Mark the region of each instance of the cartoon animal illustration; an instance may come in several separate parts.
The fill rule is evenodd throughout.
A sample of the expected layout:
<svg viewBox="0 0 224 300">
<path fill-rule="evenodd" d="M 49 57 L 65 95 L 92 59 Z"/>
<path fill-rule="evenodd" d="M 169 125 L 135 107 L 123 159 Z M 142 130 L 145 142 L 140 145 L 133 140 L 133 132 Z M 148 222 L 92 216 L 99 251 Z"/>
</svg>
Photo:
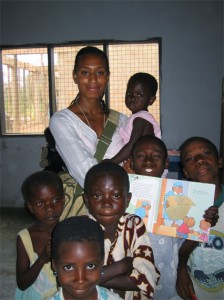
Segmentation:
<svg viewBox="0 0 224 300">
<path fill-rule="evenodd" d="M 164 207 L 163 214 L 164 222 L 166 226 L 171 226 L 176 227 L 178 228 L 184 217 L 188 214 L 191 207 L 195 205 L 193 201 L 188 196 L 184 195 L 183 194 L 183 186 L 181 181 L 175 181 L 172 186 L 172 190 L 165 194 L 164 199 Z"/>
<path fill-rule="evenodd" d="M 199 239 L 203 241 L 204 242 L 208 242 L 208 238 L 209 230 L 211 226 L 212 225 L 208 222 L 206 222 L 203 218 L 200 222 L 199 229 L 200 227 L 200 232 L 199 232 L 200 234 Z"/>
<path fill-rule="evenodd" d="M 189 229 L 195 225 L 195 219 L 192 217 L 185 216 L 183 219 L 183 224 L 177 228 L 177 237 L 184 238 L 188 238 L 189 234 L 189 233 L 193 233 L 194 231 L 195 230 L 191 230 Z"/>
</svg>

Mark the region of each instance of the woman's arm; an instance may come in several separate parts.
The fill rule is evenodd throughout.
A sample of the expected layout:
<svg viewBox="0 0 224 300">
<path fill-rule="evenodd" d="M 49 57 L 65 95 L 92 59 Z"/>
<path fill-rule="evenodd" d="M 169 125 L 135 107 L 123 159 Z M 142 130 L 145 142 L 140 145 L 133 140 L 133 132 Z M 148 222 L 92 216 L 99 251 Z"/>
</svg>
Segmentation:
<svg viewBox="0 0 224 300">
<path fill-rule="evenodd" d="M 48 243 L 44 249 L 42 253 L 34 263 L 31 267 L 30 264 L 30 260 L 28 256 L 27 252 L 19 235 L 17 238 L 17 253 L 16 272 L 16 276 L 18 288 L 21 290 L 25 290 L 33 284 L 39 275 L 39 274 L 45 263 L 49 262 L 50 260 L 50 244 Z"/>
<path fill-rule="evenodd" d="M 56 144 L 56 148 L 65 164 L 71 176 L 83 187 L 85 175 L 88 170 L 94 165 L 97 164 L 97 160 L 94 157 L 95 152 L 97 143 L 97 138 L 96 133 L 83 123 L 74 113 L 69 110 L 64 110 L 64 111 L 56 113 L 53 115 L 50 121 L 50 129 L 54 137 Z"/>
</svg>

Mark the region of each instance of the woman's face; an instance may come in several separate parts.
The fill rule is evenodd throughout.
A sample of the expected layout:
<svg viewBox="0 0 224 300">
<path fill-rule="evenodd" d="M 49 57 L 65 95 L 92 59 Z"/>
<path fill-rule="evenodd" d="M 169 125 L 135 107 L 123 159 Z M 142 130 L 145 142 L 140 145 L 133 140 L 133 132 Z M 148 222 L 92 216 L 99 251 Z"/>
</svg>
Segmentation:
<svg viewBox="0 0 224 300">
<path fill-rule="evenodd" d="M 73 71 L 73 77 L 74 81 L 78 86 L 80 98 L 93 99 L 97 99 L 102 98 L 106 88 L 109 78 L 109 73 L 107 69 L 106 63 L 103 57 L 93 54 L 89 54 L 84 56 L 80 57 L 78 65 L 77 72 Z"/>
</svg>

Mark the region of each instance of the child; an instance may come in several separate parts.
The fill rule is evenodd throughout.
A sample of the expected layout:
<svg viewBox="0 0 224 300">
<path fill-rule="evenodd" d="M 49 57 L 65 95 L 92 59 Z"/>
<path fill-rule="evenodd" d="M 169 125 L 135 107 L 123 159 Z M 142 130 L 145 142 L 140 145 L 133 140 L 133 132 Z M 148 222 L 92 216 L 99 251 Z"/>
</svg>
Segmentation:
<svg viewBox="0 0 224 300">
<path fill-rule="evenodd" d="M 61 179 L 58 175 L 50 171 L 40 171 L 29 176 L 24 182 L 22 186 L 22 191 L 25 202 L 25 204 L 29 210 L 36 217 L 36 222 L 27 229 L 20 231 L 17 238 L 17 252 L 16 275 L 18 288 L 16 289 L 15 300 L 26 300 L 30 299 L 34 300 L 45 299 L 54 295 L 57 290 L 56 280 L 51 269 L 50 258 L 50 250 L 51 252 L 50 242 L 51 234 L 53 229 L 58 222 L 63 210 L 64 203 L 63 186 Z"/>
<path fill-rule="evenodd" d="M 153 299 L 156 300 L 175 300 L 180 299 L 176 291 L 176 282 L 178 259 L 178 251 L 184 240 L 183 239 L 149 233 L 150 239 L 152 243 L 152 248 L 154 252 L 155 259 L 155 263 L 159 270 L 161 275 L 159 283 Z M 167 149 L 163 141 L 156 137 L 151 135 L 141 137 L 133 146 L 131 158 L 131 167 L 136 174 L 155 177 L 161 177 L 165 169 L 168 168 Z M 209 221 L 207 217 L 205 221 Z"/>
<path fill-rule="evenodd" d="M 158 88 L 158 84 L 155 78 L 151 75 L 147 73 L 137 73 L 130 77 L 127 86 L 125 99 L 125 103 L 132 113 L 126 122 L 123 127 L 120 128 L 120 133 L 124 143 L 123 147 L 110 161 L 114 162 L 119 164 L 129 158 L 131 154 L 131 150 L 134 144 L 138 138 L 142 136 L 151 134 L 161 138 L 161 132 L 160 128 L 158 124 L 154 118 L 148 111 L 148 106 L 152 105 L 156 99 L 156 93 Z"/>
<path fill-rule="evenodd" d="M 53 171 L 53 172 L 57 173 L 61 172 L 65 170 L 65 165 L 62 159 L 56 149 L 55 142 L 53 135 L 52 135 L 49 127 L 47 127 L 44 131 L 44 135 L 47 142 L 47 145 L 43 147 L 42 148 L 40 164 L 40 167 L 44 169 L 45 170 Z"/>
<path fill-rule="evenodd" d="M 159 278 L 159 274 L 154 265 L 154 258 L 149 237 L 146 231 L 143 221 L 137 216 L 125 213 L 125 211 L 129 203 L 131 196 L 129 192 L 129 179 L 127 173 L 120 165 L 109 162 L 103 162 L 92 167 L 86 174 L 84 186 L 84 199 L 91 218 L 95 219 L 104 227 L 105 247 L 104 272 L 101 278 L 100 285 L 115 290 L 125 299 L 152 299 L 157 282 Z"/>
<path fill-rule="evenodd" d="M 192 137 L 184 142 L 180 148 L 180 158 L 186 178 L 190 180 L 198 182 L 215 184 L 215 191 L 214 206 L 211 211 L 215 216 L 212 223 L 213 227 L 210 231 L 209 243 L 200 243 L 186 240 L 182 245 L 179 251 L 179 261 L 177 287 L 178 294 L 184 299 L 195 299 L 194 293 L 198 300 L 215 299 L 215 300 L 224 299 L 224 203 L 224 187 L 221 183 L 219 176 L 219 171 L 222 166 L 222 161 L 219 156 L 217 148 L 212 142 L 205 138 L 201 137 Z M 217 225 L 215 224 L 218 219 Z M 219 210 L 219 219 L 218 217 Z"/>
<path fill-rule="evenodd" d="M 178 250 L 184 239 L 174 238 L 171 237 L 149 233 L 150 238 L 155 259 L 155 263 L 160 272 L 160 279 L 156 290 L 153 299 L 158 300 L 173 300 L 180 299 L 177 294 L 175 286 L 176 282 L 176 274 L 178 254 Z M 140 137 L 133 147 L 130 163 L 132 168 L 136 174 L 155 177 L 161 177 L 164 171 L 168 167 L 167 148 L 163 141 L 155 136 L 148 135 L 146 136 Z"/>
<path fill-rule="evenodd" d="M 101 276 L 104 254 L 104 233 L 100 225 L 86 216 L 76 216 L 64 220 L 57 225 L 53 233 L 52 240 L 52 266 L 55 272 L 54 273 L 57 277 L 60 287 L 59 292 L 54 296 L 54 300 L 70 300 L 74 299 L 91 300 L 117 300 L 121 299 L 118 295 L 98 285 Z"/>
</svg>

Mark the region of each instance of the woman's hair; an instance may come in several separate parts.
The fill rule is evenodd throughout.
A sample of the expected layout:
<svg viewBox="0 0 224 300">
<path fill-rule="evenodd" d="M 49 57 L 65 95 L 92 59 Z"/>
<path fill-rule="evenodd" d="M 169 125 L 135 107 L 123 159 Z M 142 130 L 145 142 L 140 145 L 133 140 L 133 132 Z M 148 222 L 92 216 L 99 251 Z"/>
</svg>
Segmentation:
<svg viewBox="0 0 224 300">
<path fill-rule="evenodd" d="M 155 136 L 151 135 L 144 135 L 146 136 L 141 136 L 134 144 L 131 151 L 131 156 L 133 156 L 135 150 L 138 145 L 142 143 L 148 142 L 152 142 L 156 144 L 160 147 L 164 154 L 164 159 L 167 159 L 168 153 L 167 148 L 165 144 L 162 140 Z"/>
<path fill-rule="evenodd" d="M 55 173 L 51 171 L 39 171 L 32 174 L 25 179 L 23 183 L 21 188 L 23 196 L 25 203 L 26 203 L 31 200 L 32 196 L 33 198 L 34 193 L 33 189 L 42 186 L 50 186 L 48 185 L 54 186 L 63 196 L 63 184 L 61 178 Z"/>
<path fill-rule="evenodd" d="M 108 73 L 110 72 L 109 65 L 109 61 L 107 56 L 104 51 L 103 51 L 96 47 L 88 46 L 87 46 L 78 51 L 78 52 L 75 59 L 74 67 L 74 71 L 75 73 L 77 72 L 80 59 L 82 57 L 86 55 L 95 55 L 99 56 L 103 58 L 105 62 L 107 71 Z"/>
<path fill-rule="evenodd" d="M 211 141 L 206 138 L 202 137 L 194 136 L 184 141 L 179 148 L 180 152 L 180 157 L 181 163 L 183 160 L 183 154 L 185 150 L 188 145 L 194 142 L 201 142 L 205 144 L 214 151 L 214 153 L 217 158 L 219 157 L 219 153 L 217 148 Z"/>
<path fill-rule="evenodd" d="M 58 223 L 53 231 L 52 238 L 52 258 L 55 259 L 57 258 L 58 250 L 59 247 L 62 242 L 94 242 L 98 243 L 100 247 L 100 251 L 101 259 L 103 259 L 104 255 L 104 232 L 99 223 L 93 220 L 86 216 L 75 216 L 65 219 Z"/>
<path fill-rule="evenodd" d="M 107 56 L 104 51 L 103 51 L 96 47 L 88 46 L 86 47 L 85 47 L 80 50 L 79 51 L 76 56 L 74 66 L 74 72 L 77 73 L 79 65 L 80 58 L 86 55 L 95 55 L 99 56 L 103 58 L 105 62 L 107 72 L 110 73 L 109 65 L 109 61 Z M 101 99 L 100 102 L 102 109 L 105 115 L 109 115 L 110 110 L 109 109 L 105 103 L 103 99 Z M 78 94 L 75 100 L 75 102 L 78 97 Z"/>
<path fill-rule="evenodd" d="M 128 83 L 129 84 L 135 82 L 140 82 L 146 86 L 148 86 L 149 89 L 151 93 L 151 96 L 155 96 L 158 89 L 158 83 L 154 76 L 151 76 L 153 75 L 147 73 L 139 72 L 140 73 L 136 73 L 129 78 Z"/>
<path fill-rule="evenodd" d="M 89 170 L 86 174 L 84 184 L 84 190 L 87 194 L 88 190 L 88 188 L 92 179 L 93 178 L 97 176 L 95 175 L 102 174 L 112 174 L 119 175 L 123 180 L 123 185 L 125 189 L 126 187 L 128 192 L 129 190 L 130 185 L 129 182 L 129 178 L 127 173 L 124 169 L 124 168 L 117 164 L 112 162 L 103 162 L 96 165 L 95 165 L 91 168 Z"/>
</svg>

